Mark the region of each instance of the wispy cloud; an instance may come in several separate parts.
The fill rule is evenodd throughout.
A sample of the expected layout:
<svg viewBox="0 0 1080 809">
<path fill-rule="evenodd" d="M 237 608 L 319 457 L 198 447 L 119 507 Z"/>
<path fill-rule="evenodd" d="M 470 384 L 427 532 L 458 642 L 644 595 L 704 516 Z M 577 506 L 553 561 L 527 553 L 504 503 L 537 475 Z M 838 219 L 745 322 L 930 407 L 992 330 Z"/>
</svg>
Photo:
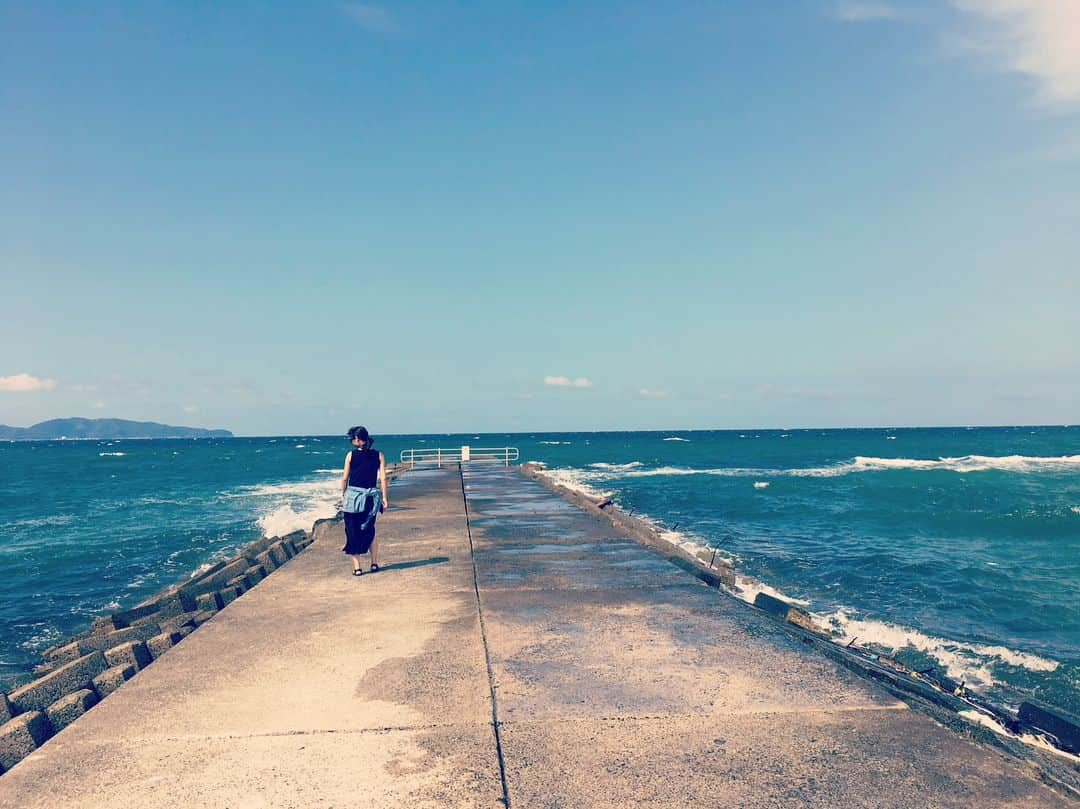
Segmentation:
<svg viewBox="0 0 1080 809">
<path fill-rule="evenodd" d="M 1038 157 L 1045 161 L 1053 163 L 1063 163 L 1080 162 L 1080 133 L 1073 137 L 1061 140 L 1037 153 Z"/>
<path fill-rule="evenodd" d="M 379 5 L 360 3 L 348 3 L 342 6 L 343 12 L 350 20 L 363 29 L 370 32 L 383 34 L 396 32 L 400 28 L 386 9 Z"/>
<path fill-rule="evenodd" d="M 982 54 L 1002 70 L 1028 76 L 1036 83 L 1038 101 L 1048 106 L 1068 106 L 1080 104 L 1080 3 L 1075 0 L 951 0 L 953 6 L 966 14 L 975 24 L 973 30 L 963 32 L 955 44 Z"/>
<path fill-rule="evenodd" d="M 48 378 L 41 378 L 25 373 L 0 377 L 0 391 L 9 392 L 30 392 L 46 390 L 53 390 L 57 385 L 56 380 Z"/>
<path fill-rule="evenodd" d="M 563 387 L 586 388 L 592 387 L 592 383 L 589 379 L 582 377 L 572 379 L 564 375 L 550 375 L 544 377 L 544 384 L 548 386 Z"/>
<path fill-rule="evenodd" d="M 841 0 L 832 7 L 832 13 L 835 18 L 847 22 L 862 22 L 886 20 L 897 20 L 906 18 L 904 12 L 894 4 L 886 2 L 876 2 L 872 0 Z"/>
<path fill-rule="evenodd" d="M 670 396 L 669 391 L 646 388 L 641 388 L 638 392 L 639 396 L 645 398 L 666 398 Z"/>
</svg>

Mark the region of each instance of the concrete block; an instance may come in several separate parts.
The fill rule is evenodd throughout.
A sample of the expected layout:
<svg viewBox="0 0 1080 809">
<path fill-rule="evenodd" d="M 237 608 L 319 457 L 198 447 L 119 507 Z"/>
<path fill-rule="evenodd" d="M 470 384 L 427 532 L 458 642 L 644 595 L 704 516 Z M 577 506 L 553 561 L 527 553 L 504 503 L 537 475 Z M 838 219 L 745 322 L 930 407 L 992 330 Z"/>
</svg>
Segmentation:
<svg viewBox="0 0 1080 809">
<path fill-rule="evenodd" d="M 249 589 L 249 585 L 246 576 L 237 576 L 227 582 L 225 586 L 236 589 L 237 593 L 241 595 Z"/>
<path fill-rule="evenodd" d="M 94 690 L 88 689 L 83 689 L 66 696 L 55 702 L 46 709 L 46 715 L 55 732 L 58 733 L 65 727 L 81 716 L 100 700 Z"/>
<path fill-rule="evenodd" d="M 193 612 L 197 609 L 194 596 L 182 589 L 164 597 L 158 601 L 159 607 L 158 611 L 161 618 L 174 617 L 185 612 Z"/>
<path fill-rule="evenodd" d="M 103 651 L 129 641 L 141 641 L 160 633 L 161 629 L 156 621 L 147 621 L 133 626 L 105 633 L 97 633 L 68 645 L 57 649 L 44 656 L 47 663 L 51 664 L 54 669 L 57 663 L 66 662 L 87 655 L 94 651 Z"/>
<path fill-rule="evenodd" d="M 150 664 L 152 659 L 145 643 L 141 641 L 133 641 L 118 646 L 105 651 L 105 658 L 110 667 L 133 665 L 138 670 Z"/>
<path fill-rule="evenodd" d="M 1023 701 L 1020 706 L 1018 716 L 1021 722 L 1051 734 L 1056 738 L 1064 749 L 1075 754 L 1080 754 L 1080 718 L 1071 715 L 1061 710 L 1037 701 Z"/>
<path fill-rule="evenodd" d="M 341 524 L 342 520 L 338 518 L 325 518 L 315 521 L 312 527 L 311 534 L 312 541 L 318 541 L 327 534 L 332 531 Z"/>
<path fill-rule="evenodd" d="M 256 561 L 263 569 L 267 575 L 276 570 L 279 565 L 271 555 L 269 551 L 261 552 L 256 558 Z"/>
<path fill-rule="evenodd" d="M 88 637 L 95 633 L 91 630 L 85 630 L 67 637 L 58 643 L 50 646 L 41 651 L 41 656 L 44 657 L 54 652 L 60 648 L 68 645 L 74 642 Z"/>
<path fill-rule="evenodd" d="M 215 613 L 211 611 L 200 611 L 192 614 L 192 626 L 196 627 L 200 626 L 214 616 Z"/>
<path fill-rule="evenodd" d="M 91 651 L 112 648 L 123 643 L 144 641 L 160 632 L 160 625 L 156 619 L 114 631 L 98 638 L 80 642 L 80 648 L 86 649 L 87 654 Z"/>
<path fill-rule="evenodd" d="M 225 567 L 227 563 L 224 559 L 216 563 L 209 568 L 193 578 L 185 584 L 192 584 L 214 575 Z"/>
<path fill-rule="evenodd" d="M 175 631 L 180 635 L 182 639 L 186 637 L 190 634 L 195 631 L 196 627 L 190 624 L 182 627 Z"/>
<path fill-rule="evenodd" d="M 819 634 L 827 634 L 813 620 L 809 613 L 795 606 L 789 606 L 785 618 L 787 622 L 806 630 L 812 632 Z"/>
<path fill-rule="evenodd" d="M 54 671 L 19 688 L 9 694 L 9 699 L 19 712 L 42 711 L 61 697 L 90 685 L 92 679 L 108 667 L 102 652 L 96 651 L 81 658 L 65 664 Z"/>
<path fill-rule="evenodd" d="M 227 605 L 238 598 L 240 594 L 236 587 L 227 587 L 220 590 L 218 594 L 221 600 L 223 605 Z"/>
<path fill-rule="evenodd" d="M 196 600 L 196 604 L 199 611 L 216 611 L 221 609 L 224 605 L 222 600 L 217 592 L 211 592 L 199 595 Z"/>
<path fill-rule="evenodd" d="M 14 714 L 13 708 L 7 698 L 6 694 L 0 691 L 0 725 L 4 724 L 11 719 Z"/>
<path fill-rule="evenodd" d="M 91 624 L 95 632 L 108 632 L 129 627 L 135 622 L 158 611 L 158 605 L 156 601 L 137 606 L 133 608 L 115 613 L 106 617 L 97 619 Z"/>
<path fill-rule="evenodd" d="M 134 665 L 122 665 L 109 668 L 93 679 L 92 685 L 100 697 L 104 698 L 114 691 L 127 680 L 134 676 L 137 670 Z"/>
<path fill-rule="evenodd" d="M 91 623 L 91 630 L 94 632 L 105 632 L 112 631 L 117 628 L 112 621 L 112 616 L 106 616 L 93 619 Z"/>
<path fill-rule="evenodd" d="M 32 711 L 16 717 L 0 726 L 0 771 L 7 771 L 46 741 L 53 733 L 46 715 L 39 711 Z"/>
<path fill-rule="evenodd" d="M 787 617 L 788 611 L 791 605 L 787 602 L 764 593 L 758 593 L 754 601 L 754 606 L 759 608 L 783 620 Z"/>
<path fill-rule="evenodd" d="M 75 641 L 63 646 L 53 648 L 42 653 L 42 657 L 48 664 L 57 664 L 69 662 L 82 656 L 86 653 L 80 653 L 78 641 Z"/>
<path fill-rule="evenodd" d="M 287 562 L 289 558 L 286 554 L 282 545 L 278 543 L 268 549 L 266 553 L 270 558 L 276 568 L 281 566 Z"/>
<path fill-rule="evenodd" d="M 242 557 L 229 561 L 211 575 L 203 575 L 194 581 L 183 585 L 182 590 L 194 596 L 217 590 L 231 578 L 243 574 L 250 564 L 246 558 Z"/>
<path fill-rule="evenodd" d="M 308 534 L 302 530 L 298 530 L 285 535 L 281 540 L 295 544 L 304 541 Z"/>
<path fill-rule="evenodd" d="M 65 660 L 63 661 L 51 661 L 34 666 L 31 671 L 33 677 L 37 678 L 56 670 L 58 668 L 65 663 L 70 661 Z"/>
<path fill-rule="evenodd" d="M 261 564 L 257 565 L 254 565 L 246 570 L 245 577 L 249 582 L 249 588 L 253 586 L 266 577 L 267 572 L 263 566 Z"/>
<path fill-rule="evenodd" d="M 249 564 L 268 549 L 272 545 L 279 541 L 279 537 L 264 537 L 247 544 L 241 549 L 241 555 L 249 560 Z"/>
<path fill-rule="evenodd" d="M 153 659 L 156 660 L 173 646 L 181 640 L 182 636 L 176 632 L 164 632 L 148 640 L 146 645 Z"/>
<path fill-rule="evenodd" d="M 186 627 L 194 628 L 194 615 L 197 613 L 183 613 L 181 615 L 161 621 L 160 628 L 161 632 L 180 632 Z"/>
</svg>

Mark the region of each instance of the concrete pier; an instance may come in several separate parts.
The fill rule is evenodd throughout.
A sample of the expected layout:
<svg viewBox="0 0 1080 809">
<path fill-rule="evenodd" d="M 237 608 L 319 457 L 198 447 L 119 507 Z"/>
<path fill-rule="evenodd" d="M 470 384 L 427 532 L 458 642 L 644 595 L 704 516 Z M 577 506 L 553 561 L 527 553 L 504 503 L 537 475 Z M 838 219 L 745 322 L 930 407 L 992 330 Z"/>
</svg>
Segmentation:
<svg viewBox="0 0 1080 809">
<path fill-rule="evenodd" d="M 397 807 L 598 807 L 649 806 L 1042 807 L 1078 805 L 1010 757 L 943 727 L 819 655 L 809 653 L 771 618 L 723 598 L 682 570 L 513 470 L 412 472 L 391 487 L 392 510 L 379 521 L 382 572 L 352 578 L 339 525 L 239 599 L 0 778 L 0 807 Z"/>
</svg>

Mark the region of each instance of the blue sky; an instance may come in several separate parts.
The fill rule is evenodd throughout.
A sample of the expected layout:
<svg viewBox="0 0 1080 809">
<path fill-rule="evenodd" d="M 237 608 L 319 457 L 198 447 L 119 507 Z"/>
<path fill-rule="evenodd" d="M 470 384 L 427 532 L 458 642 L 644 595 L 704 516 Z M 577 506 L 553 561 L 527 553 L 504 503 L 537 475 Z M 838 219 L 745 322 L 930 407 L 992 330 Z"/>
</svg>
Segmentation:
<svg viewBox="0 0 1080 809">
<path fill-rule="evenodd" d="M 1031 0 L 927 0 L 923 2 L 468 3 L 70 4 L 0 2 L 0 423 L 23 425 L 58 416 L 112 416 L 227 428 L 243 434 L 334 433 L 361 421 L 379 432 L 1042 423 L 1075 423 L 1080 411 L 1080 6 Z"/>
</svg>

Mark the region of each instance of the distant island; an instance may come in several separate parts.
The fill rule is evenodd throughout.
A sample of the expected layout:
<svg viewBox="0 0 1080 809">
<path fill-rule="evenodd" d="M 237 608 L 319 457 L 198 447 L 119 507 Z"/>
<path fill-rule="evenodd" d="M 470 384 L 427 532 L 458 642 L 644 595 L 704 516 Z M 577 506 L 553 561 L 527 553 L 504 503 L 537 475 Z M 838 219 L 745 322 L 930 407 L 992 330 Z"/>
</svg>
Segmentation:
<svg viewBox="0 0 1080 809">
<path fill-rule="evenodd" d="M 168 425 L 152 422 L 142 422 L 120 419 L 61 418 L 49 420 L 24 428 L 0 425 L 0 440 L 110 439 L 189 438 L 225 438 L 234 437 L 231 431 L 220 429 L 207 429 Z"/>
</svg>

